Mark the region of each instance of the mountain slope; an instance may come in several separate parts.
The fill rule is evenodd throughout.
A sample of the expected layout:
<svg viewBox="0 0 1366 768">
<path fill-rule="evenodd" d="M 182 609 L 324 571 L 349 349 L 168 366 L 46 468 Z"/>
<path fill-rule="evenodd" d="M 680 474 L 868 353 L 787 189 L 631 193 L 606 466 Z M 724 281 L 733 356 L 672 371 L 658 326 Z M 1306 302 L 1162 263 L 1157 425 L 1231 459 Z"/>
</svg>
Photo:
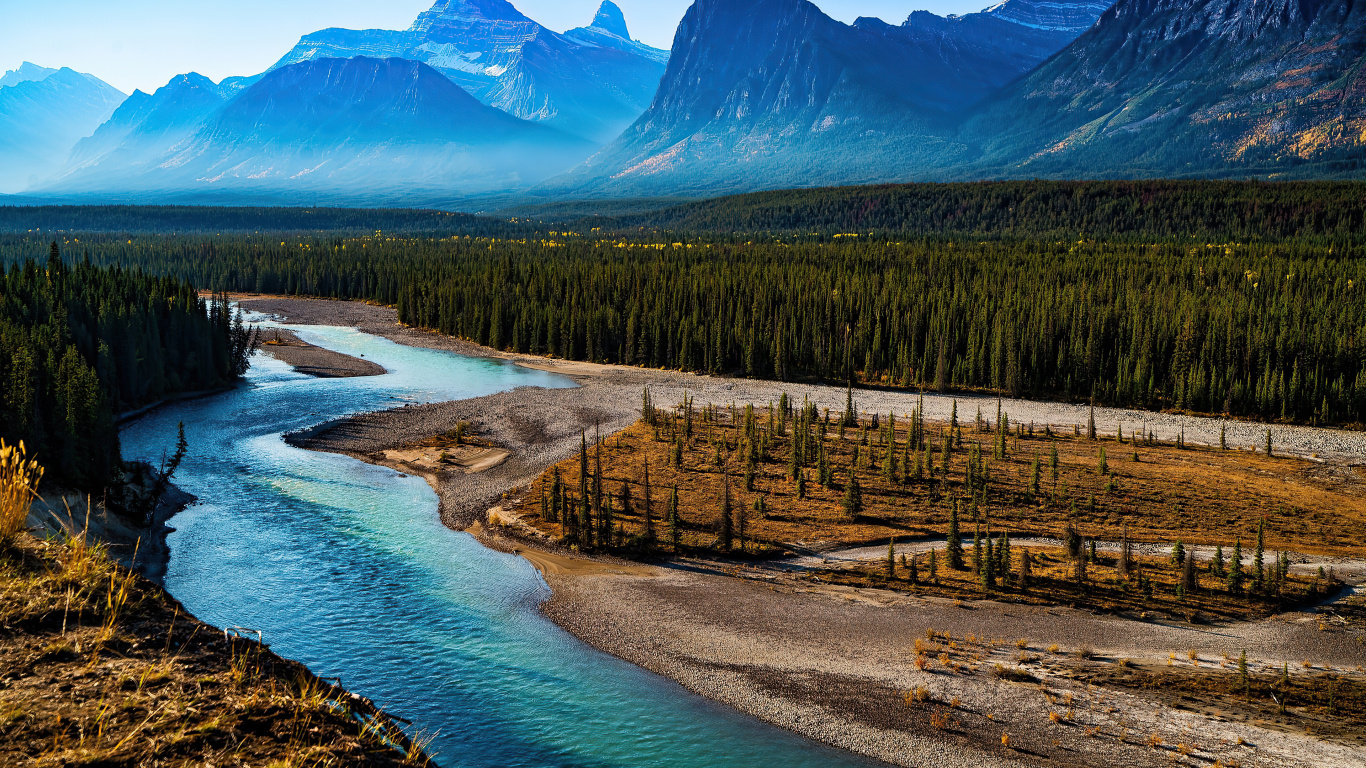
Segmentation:
<svg viewBox="0 0 1366 768">
<path fill-rule="evenodd" d="M 137 90 L 90 136 L 77 143 L 63 171 L 56 178 L 56 182 L 87 187 L 101 183 L 117 185 L 120 178 L 140 172 L 178 144 L 190 138 L 214 112 L 227 102 L 228 91 L 196 72 L 178 76 L 150 95 Z"/>
<path fill-rule="evenodd" d="M 58 169 L 71 149 L 82 137 L 87 136 L 109 117 L 124 99 L 124 94 L 95 77 L 64 68 L 38 79 L 22 80 L 0 88 L 0 192 L 18 192 Z"/>
<path fill-rule="evenodd" d="M 740 5 L 727 0 L 697 0 L 682 20 L 661 85 L 648 111 L 618 139 L 583 166 L 545 186 L 547 192 L 575 195 L 701 194 L 780 186 L 805 186 L 915 178 L 932 168 L 961 158 L 965 148 L 949 138 L 957 116 L 1067 44 L 1101 9 L 1092 1 L 1054 3 L 1054 26 L 1023 24 L 1001 15 L 1002 6 L 969 16 L 943 18 L 919 11 L 898 27 L 873 19 L 859 19 L 853 26 L 834 21 L 806 0 L 764 0 Z"/>
<path fill-rule="evenodd" d="M 481 101 L 519 117 L 541 122 L 600 143 L 609 141 L 645 109 L 663 71 L 663 53 L 630 40 L 621 11 L 608 0 L 591 26 L 561 36 L 519 13 L 507 0 L 439 0 L 406 31 L 330 29 L 307 35 L 274 66 L 278 67 L 318 58 L 397 57 L 421 61 L 441 71 Z"/>
<path fill-rule="evenodd" d="M 1096 25 L 1062 53 L 998 96 L 969 124 L 964 136 L 981 144 L 983 155 L 969 173 L 1058 176 L 1154 176 L 1207 175 L 1334 176 L 1366 173 L 1366 70 L 1366 3 L 1353 0 L 1120 0 Z"/>
<path fill-rule="evenodd" d="M 80 167 L 43 190 L 51 194 L 88 192 L 138 194 L 145 199 L 191 199 L 196 196 L 242 196 L 379 201 L 426 195 L 455 195 L 516 188 L 572 165 L 592 150 L 588 142 L 483 105 L 436 70 L 414 60 L 355 58 L 310 61 L 274 70 L 251 86 L 225 100 L 181 139 L 174 138 L 187 124 L 158 119 L 159 110 L 133 105 L 125 122 L 138 124 L 102 161 Z M 181 104 L 181 111 L 166 110 L 175 117 L 210 107 L 215 94 L 211 82 L 187 75 L 156 93 L 170 92 L 161 105 Z M 156 132 L 171 136 L 173 144 L 159 153 L 139 150 L 141 139 Z"/>
</svg>

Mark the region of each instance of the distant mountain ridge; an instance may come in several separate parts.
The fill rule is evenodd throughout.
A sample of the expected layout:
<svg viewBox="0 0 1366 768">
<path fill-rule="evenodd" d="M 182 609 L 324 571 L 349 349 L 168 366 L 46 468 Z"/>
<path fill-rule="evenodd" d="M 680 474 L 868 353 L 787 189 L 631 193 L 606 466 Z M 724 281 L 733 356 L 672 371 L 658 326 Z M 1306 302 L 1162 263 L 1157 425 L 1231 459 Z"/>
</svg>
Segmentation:
<svg viewBox="0 0 1366 768">
<path fill-rule="evenodd" d="M 439 0 L 421 14 L 407 31 L 326 29 L 306 36 L 276 64 L 275 68 L 317 58 L 398 57 L 424 62 L 442 72 L 483 102 L 521 118 L 544 123 L 603 144 L 613 138 L 645 109 L 663 71 L 663 53 L 631 40 L 621 10 L 609 0 L 605 1 L 590 26 L 559 35 L 525 16 L 505 0 Z"/>
<path fill-rule="evenodd" d="M 483 105 L 436 70 L 414 60 L 357 58 L 313 60 L 275 70 L 237 93 L 196 75 L 177 78 L 151 96 L 144 96 L 77 148 L 73 169 L 39 192 L 137 194 L 153 199 L 234 194 L 291 196 L 311 195 L 313 199 L 405 199 L 409 195 L 456 195 L 517 188 L 569 166 L 592 150 L 589 142 Z"/>
<path fill-rule="evenodd" d="M 40 179 L 48 177 L 61 166 L 72 146 L 81 138 L 88 135 L 109 117 L 126 97 L 123 93 L 95 77 L 66 68 L 50 70 L 26 63 L 24 67 L 6 74 L 12 84 L 0 86 L 0 192 L 18 192 Z"/>
<path fill-rule="evenodd" d="M 25 60 L 18 68 L 6 72 L 0 78 L 0 87 L 11 86 L 22 82 L 41 81 L 59 70 L 39 66 Z"/>
<path fill-rule="evenodd" d="M 667 69 L 648 111 L 619 138 L 583 166 L 546 186 L 547 194 L 632 196 L 682 192 L 702 194 L 755 188 L 855 183 L 907 177 L 927 168 L 961 160 L 968 149 L 952 136 L 955 117 L 1063 48 L 1104 10 L 1094 0 L 1060 1 L 1010 0 L 986 12 L 945 18 L 924 12 L 913 13 L 901 27 L 862 17 L 851 26 L 833 20 L 807 0 L 762 0 L 741 4 L 726 0 L 698 0 L 687 12 L 676 34 Z"/>
</svg>

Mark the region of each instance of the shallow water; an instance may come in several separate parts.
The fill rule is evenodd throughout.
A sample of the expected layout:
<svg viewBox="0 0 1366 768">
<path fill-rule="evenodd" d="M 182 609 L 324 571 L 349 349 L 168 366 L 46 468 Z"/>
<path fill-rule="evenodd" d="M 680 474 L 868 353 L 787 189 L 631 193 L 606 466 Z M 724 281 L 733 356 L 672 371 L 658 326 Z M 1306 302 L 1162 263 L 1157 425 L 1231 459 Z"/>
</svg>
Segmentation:
<svg viewBox="0 0 1366 768">
<path fill-rule="evenodd" d="M 764 766 L 867 766 L 872 764 L 752 719 L 697 696 L 658 676 L 591 649 L 549 622 L 536 608 L 550 593 L 537 572 L 523 559 L 485 549 L 470 536 L 447 529 L 438 522 L 435 495 L 423 480 L 337 455 L 308 452 L 285 445 L 281 434 L 356 412 L 478 396 L 522 386 L 572 387 L 567 379 L 503 363 L 402 346 L 352 329 L 292 326 L 309 342 L 376 361 L 391 371 L 382 377 L 320 380 L 294 373 L 285 364 L 258 355 L 244 387 L 222 395 L 167 406 L 129 425 L 122 435 L 125 456 L 156 461 L 174 442 L 175 424 L 183 419 L 191 450 L 175 481 L 201 500 L 173 519 L 166 587 L 194 614 L 210 624 L 258 629 L 272 648 L 414 722 L 411 731 L 437 735 L 431 747 L 442 766 Z"/>
</svg>

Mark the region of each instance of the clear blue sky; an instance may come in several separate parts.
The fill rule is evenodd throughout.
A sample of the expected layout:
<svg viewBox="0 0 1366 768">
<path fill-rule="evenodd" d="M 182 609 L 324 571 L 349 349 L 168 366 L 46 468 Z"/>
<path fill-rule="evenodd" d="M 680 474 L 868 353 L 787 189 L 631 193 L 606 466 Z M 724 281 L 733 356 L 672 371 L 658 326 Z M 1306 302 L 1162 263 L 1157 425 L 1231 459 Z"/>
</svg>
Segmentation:
<svg viewBox="0 0 1366 768">
<path fill-rule="evenodd" d="M 48 67 L 66 66 L 96 75 L 127 93 L 136 87 L 150 92 L 181 72 L 196 71 L 217 80 L 227 76 L 256 74 L 271 65 L 305 33 L 328 27 L 403 29 L 433 0 L 157 0 L 0 0 L 0 73 L 27 60 Z M 848 22 L 859 16 L 876 16 L 897 24 L 916 8 L 943 14 L 979 11 L 990 0 L 814 0 L 828 14 Z M 669 49 L 674 30 L 691 0 L 617 0 L 635 37 L 657 47 Z M 511 0 L 525 14 L 557 32 L 589 23 L 600 0 Z"/>
</svg>

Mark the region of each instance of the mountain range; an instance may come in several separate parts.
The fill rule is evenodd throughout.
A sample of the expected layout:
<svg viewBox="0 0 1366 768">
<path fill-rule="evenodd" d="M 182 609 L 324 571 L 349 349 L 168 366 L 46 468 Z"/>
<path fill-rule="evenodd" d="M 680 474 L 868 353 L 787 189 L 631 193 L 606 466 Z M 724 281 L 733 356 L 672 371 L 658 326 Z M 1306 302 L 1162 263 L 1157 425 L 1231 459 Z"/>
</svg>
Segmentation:
<svg viewBox="0 0 1366 768">
<path fill-rule="evenodd" d="M 645 109 L 658 84 L 667 54 L 632 40 L 620 8 L 606 0 L 589 26 L 559 34 L 526 17 L 506 0 L 439 0 L 405 31 L 327 29 L 306 36 L 274 66 L 281 67 L 318 58 L 397 57 L 421 61 L 439 70 L 484 103 L 524 119 L 544 123 L 601 144 L 612 140 Z"/>
<path fill-rule="evenodd" d="M 422 195 L 472 194 L 525 186 L 571 165 L 593 149 L 587 140 L 487 107 L 435 69 L 410 59 L 321 58 L 275 69 L 255 82 L 217 85 L 198 75 L 181 76 L 153 94 L 132 96 L 105 125 L 75 147 L 70 167 L 50 187 L 68 193 L 92 192 L 201 199 L 234 195 L 275 196 L 320 195 L 335 199 L 411 200 Z"/>
<path fill-rule="evenodd" d="M 474 196 L 501 193 L 526 201 L 639 197 L 694 197 L 761 189 L 899 181 L 1053 177 L 1360 177 L 1366 174 L 1366 4 L 1346 0 L 1006 0 L 977 13 L 943 17 L 917 10 L 898 26 L 871 17 L 840 23 L 806 0 L 698 0 L 687 10 L 668 54 L 632 40 L 620 8 L 605 1 L 589 25 L 558 34 L 531 20 L 504 0 L 439 0 L 406 30 L 325 30 L 305 36 L 266 73 L 216 82 L 191 72 L 150 94 L 122 95 L 90 76 L 26 64 L 0 78 L 0 160 L 0 188 L 51 196 L 121 195 L 126 199 L 287 199 L 457 204 Z"/>
<path fill-rule="evenodd" d="M 0 80 L 0 193 L 18 192 L 51 175 L 61 167 L 73 145 L 108 119 L 124 98 L 124 94 L 96 77 L 67 69 L 49 69 L 26 62 L 19 68 L 6 73 Z"/>
<path fill-rule="evenodd" d="M 570 174 L 547 187 L 547 192 L 562 195 L 653 195 L 665 191 L 704 194 L 753 188 L 756 182 L 775 187 L 859 183 L 907 177 L 963 158 L 969 149 L 956 139 L 954 125 L 963 113 L 1066 46 L 1106 9 L 1095 0 L 1009 0 L 980 13 L 944 18 L 920 11 L 898 26 L 863 17 L 850 26 L 832 19 L 808 0 L 760 0 L 743 4 L 727 0 L 696 0 L 681 22 L 658 93 L 646 112 L 613 143 Z"/>
</svg>

